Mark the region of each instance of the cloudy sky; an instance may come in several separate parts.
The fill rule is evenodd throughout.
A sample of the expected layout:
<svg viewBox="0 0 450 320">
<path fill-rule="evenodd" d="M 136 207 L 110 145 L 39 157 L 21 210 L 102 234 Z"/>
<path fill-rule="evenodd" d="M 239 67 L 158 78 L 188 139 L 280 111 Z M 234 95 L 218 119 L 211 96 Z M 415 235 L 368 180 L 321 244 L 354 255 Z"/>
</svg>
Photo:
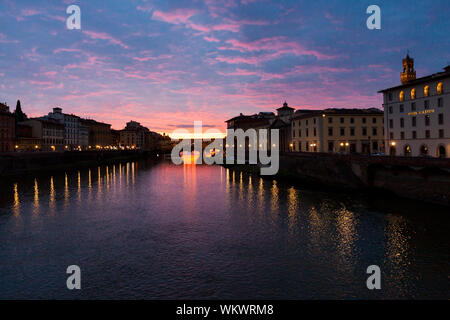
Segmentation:
<svg viewBox="0 0 450 320">
<path fill-rule="evenodd" d="M 377 91 L 398 84 L 401 61 L 408 48 L 415 59 L 418 76 L 440 71 L 450 60 L 450 0 L 418 1 L 411 0 L 369 1 L 317 0 L 313 1 L 225 0 L 220 1 L 206 0 L 173 1 L 167 0 L 80 0 L 76 1 L 0 0 L 0 100 L 14 107 L 17 99 L 21 100 L 24 111 L 33 116 L 47 114 L 53 106 L 62 106 L 64 111 L 110 123 L 117 129 L 122 128 L 127 120 L 137 120 L 155 131 L 166 132 L 191 126 L 194 120 L 202 120 L 205 126 L 225 130 L 224 120 L 241 113 L 249 114 L 261 111 L 272 111 L 286 100 L 290 106 L 297 108 L 356 107 L 381 107 L 381 98 Z M 368 30 L 366 26 L 366 9 L 372 3 L 381 7 L 382 30 Z M 81 7 L 81 30 L 67 30 L 66 25 L 66 9 L 71 3 Z"/>
</svg>

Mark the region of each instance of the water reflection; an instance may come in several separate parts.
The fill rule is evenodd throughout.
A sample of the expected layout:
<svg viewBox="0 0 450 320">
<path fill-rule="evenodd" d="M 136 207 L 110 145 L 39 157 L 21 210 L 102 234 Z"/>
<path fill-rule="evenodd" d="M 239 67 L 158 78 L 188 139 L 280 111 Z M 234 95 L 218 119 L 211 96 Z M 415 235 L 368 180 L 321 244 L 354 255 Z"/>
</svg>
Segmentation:
<svg viewBox="0 0 450 320">
<path fill-rule="evenodd" d="M 18 185 L 19 184 L 15 183 L 13 188 L 14 194 L 14 198 L 13 211 L 15 216 L 19 215 L 20 211 L 20 203 L 18 189 Z"/>
<path fill-rule="evenodd" d="M 18 264 L 36 265 L 45 268 L 61 267 L 67 261 L 88 261 L 94 288 L 84 294 L 100 297 L 119 292 L 125 297 L 204 298 L 199 292 L 223 292 L 226 298 L 325 298 L 374 297 L 364 286 L 366 267 L 372 264 L 379 265 L 383 273 L 383 293 L 387 298 L 432 296 L 441 297 L 446 290 L 447 275 L 441 266 L 448 262 L 447 218 L 426 219 L 421 215 L 413 218 L 406 213 L 389 213 L 372 210 L 361 200 L 301 189 L 290 184 L 227 168 L 198 165 L 175 166 L 167 163 L 126 162 L 46 176 L 26 178 L 3 185 L 5 191 L 0 199 L 0 238 L 5 244 L 0 251 L 0 258 L 6 269 L 16 271 Z M 122 286 L 101 276 L 105 265 L 110 265 L 108 273 L 121 278 Z M 21 281 L 13 293 L 6 295 L 0 285 L 0 296 L 19 297 L 26 291 Z M 62 294 L 54 281 L 40 286 Z M 7 281 L 14 281 L 14 271 L 2 277 Z M 51 297 L 37 290 L 36 297 Z M 162 281 L 165 285 L 164 291 L 157 285 Z M 90 241 L 74 241 L 81 237 Z"/>
</svg>

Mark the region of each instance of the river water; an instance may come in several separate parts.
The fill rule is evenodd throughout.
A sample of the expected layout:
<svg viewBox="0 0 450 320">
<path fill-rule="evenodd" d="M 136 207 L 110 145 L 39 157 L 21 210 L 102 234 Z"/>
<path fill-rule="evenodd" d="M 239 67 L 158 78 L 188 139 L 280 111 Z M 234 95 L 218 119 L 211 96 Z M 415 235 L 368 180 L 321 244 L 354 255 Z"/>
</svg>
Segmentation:
<svg viewBox="0 0 450 320">
<path fill-rule="evenodd" d="M 297 186 L 216 166 L 196 165 L 176 166 L 168 162 L 140 161 L 48 174 L 32 175 L 18 179 L 0 179 L 0 298 L 29 299 L 309 299 L 336 299 L 449 298 L 449 219 L 447 210 L 407 200 L 332 192 Z M 366 286 L 366 268 L 377 264 L 381 270 L 381 290 L 368 290 Z M 78 265 L 81 270 L 81 290 L 68 290 L 66 285 L 68 265 Z"/>
</svg>

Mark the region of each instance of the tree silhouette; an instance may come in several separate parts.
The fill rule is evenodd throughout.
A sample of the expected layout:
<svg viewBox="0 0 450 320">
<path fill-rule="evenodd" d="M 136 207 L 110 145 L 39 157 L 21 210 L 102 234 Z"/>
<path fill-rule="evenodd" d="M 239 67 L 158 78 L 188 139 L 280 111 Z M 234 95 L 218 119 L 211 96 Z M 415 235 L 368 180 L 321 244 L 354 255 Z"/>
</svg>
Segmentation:
<svg viewBox="0 0 450 320">
<path fill-rule="evenodd" d="M 21 108 L 21 104 L 20 100 L 18 100 L 16 105 L 16 109 L 15 109 L 14 113 L 16 120 L 16 122 L 19 122 L 27 120 L 27 115 L 23 112 Z"/>
</svg>

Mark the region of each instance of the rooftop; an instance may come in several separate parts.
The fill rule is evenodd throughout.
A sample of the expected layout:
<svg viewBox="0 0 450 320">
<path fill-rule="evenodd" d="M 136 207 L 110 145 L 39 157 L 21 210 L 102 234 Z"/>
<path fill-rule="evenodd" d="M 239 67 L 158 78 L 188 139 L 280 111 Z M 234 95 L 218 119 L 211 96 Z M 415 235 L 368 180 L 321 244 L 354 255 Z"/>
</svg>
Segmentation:
<svg viewBox="0 0 450 320">
<path fill-rule="evenodd" d="M 450 77 L 450 65 L 444 67 L 444 71 L 436 73 L 413 80 L 403 84 L 385 89 L 378 91 L 378 93 L 383 93 L 392 90 L 399 89 L 407 87 L 414 85 L 420 84 L 436 80 L 439 80 L 445 78 Z"/>
</svg>

